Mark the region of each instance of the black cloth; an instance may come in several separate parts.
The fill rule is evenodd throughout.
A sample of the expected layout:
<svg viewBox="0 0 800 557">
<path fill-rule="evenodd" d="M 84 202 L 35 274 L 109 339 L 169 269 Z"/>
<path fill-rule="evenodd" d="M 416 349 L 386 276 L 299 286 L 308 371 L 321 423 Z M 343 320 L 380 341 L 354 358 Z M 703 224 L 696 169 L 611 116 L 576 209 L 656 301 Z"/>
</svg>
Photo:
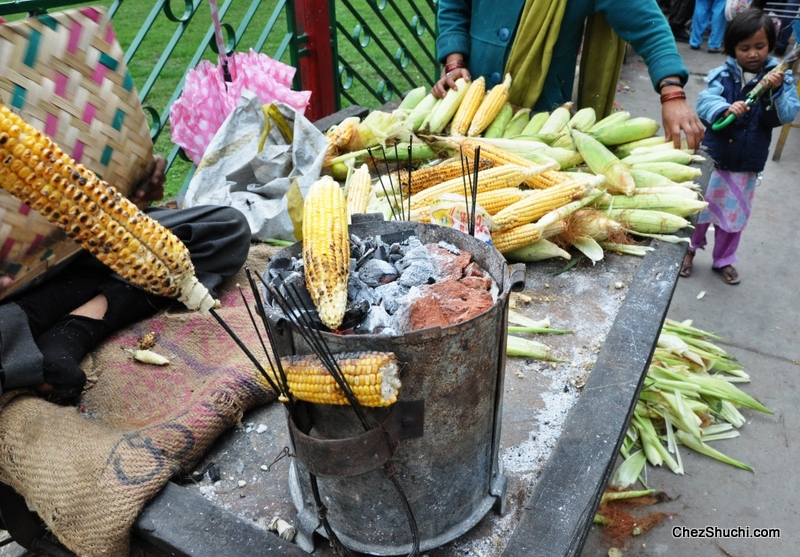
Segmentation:
<svg viewBox="0 0 800 557">
<path fill-rule="evenodd" d="M 47 280 L 12 297 L 0 306 L 0 370 L 14 370 L 0 372 L 0 390 L 42 384 L 44 376 L 42 365 L 47 365 L 37 345 L 41 341 L 53 342 L 52 328 L 71 312 L 101 293 L 105 295 L 108 305 L 101 334 L 90 334 L 82 344 L 81 353 L 70 354 L 69 358 L 79 361 L 106 336 L 177 302 L 169 298 L 153 295 L 129 284 L 87 252 L 82 252 L 61 271 Z M 200 206 L 180 210 L 152 207 L 144 211 L 172 231 L 189 249 L 197 278 L 214 295 L 223 279 L 234 275 L 246 261 L 250 243 L 250 227 L 244 215 L 235 208 L 218 206 Z M 50 351 L 45 351 L 48 358 L 57 357 Z"/>
<path fill-rule="evenodd" d="M 685 27 L 691 22 L 695 7 L 695 0 L 673 0 L 670 6 L 669 15 L 668 19 L 670 26 L 673 30 L 680 29 L 685 31 Z"/>
</svg>

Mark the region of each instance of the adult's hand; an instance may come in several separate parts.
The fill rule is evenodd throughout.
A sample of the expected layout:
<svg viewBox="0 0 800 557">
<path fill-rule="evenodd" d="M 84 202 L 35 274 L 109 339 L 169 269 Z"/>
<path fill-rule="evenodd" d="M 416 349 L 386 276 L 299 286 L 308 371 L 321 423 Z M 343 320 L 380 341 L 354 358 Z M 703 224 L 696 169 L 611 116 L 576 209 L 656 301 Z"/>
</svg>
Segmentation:
<svg viewBox="0 0 800 557">
<path fill-rule="evenodd" d="M 158 155 L 154 155 L 154 163 L 153 170 L 150 176 L 144 180 L 134 188 L 132 193 L 129 197 L 134 204 L 141 209 L 147 207 L 151 201 L 156 201 L 162 199 L 164 195 L 165 172 L 167 164 L 166 159 L 162 156 Z"/>
<path fill-rule="evenodd" d="M 689 149 L 695 150 L 699 148 L 704 135 L 704 128 L 699 118 L 696 113 L 689 105 L 685 99 L 672 99 L 662 104 L 662 122 L 667 141 L 673 141 L 676 148 L 680 148 L 682 133 L 685 137 Z"/>
<path fill-rule="evenodd" d="M 438 98 L 443 98 L 445 95 L 448 89 L 457 89 L 455 82 L 458 78 L 463 78 L 467 81 L 470 81 L 471 77 L 470 73 L 467 68 L 456 68 L 446 73 L 443 71 L 440 79 L 433 87 L 431 91 L 434 96 Z"/>
<path fill-rule="evenodd" d="M 3 297 L 2 296 L 6 290 L 10 287 L 12 282 L 12 278 L 8 276 L 2 275 L 4 276 L 0 276 L 0 297 Z"/>
</svg>

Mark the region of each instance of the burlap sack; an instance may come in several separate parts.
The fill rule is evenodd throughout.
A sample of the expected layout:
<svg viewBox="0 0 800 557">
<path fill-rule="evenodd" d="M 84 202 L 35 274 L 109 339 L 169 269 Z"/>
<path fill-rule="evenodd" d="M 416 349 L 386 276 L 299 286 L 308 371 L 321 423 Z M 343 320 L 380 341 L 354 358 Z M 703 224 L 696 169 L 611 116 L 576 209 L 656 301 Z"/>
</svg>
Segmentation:
<svg viewBox="0 0 800 557">
<path fill-rule="evenodd" d="M 11 392 L 0 399 L 0 479 L 21 493 L 64 545 L 82 557 L 128 555 L 130 529 L 142 508 L 178 470 L 190 470 L 221 433 L 238 422 L 246 409 L 272 401 L 274 396 L 254 367 L 211 315 L 177 311 L 162 313 L 113 336 L 82 363 L 83 369 L 97 381 L 85 394 L 78 408 L 59 407 L 27 393 Z M 220 315 L 255 352 L 260 345 L 235 284 L 247 284 L 241 272 L 222 289 Z M 169 366 L 159 367 L 133 361 L 125 350 L 134 348 L 140 335 L 153 330 L 158 338 L 153 350 L 171 359 Z M 252 250 L 248 264 L 254 272 L 262 272 L 273 249 L 259 246 Z"/>
</svg>

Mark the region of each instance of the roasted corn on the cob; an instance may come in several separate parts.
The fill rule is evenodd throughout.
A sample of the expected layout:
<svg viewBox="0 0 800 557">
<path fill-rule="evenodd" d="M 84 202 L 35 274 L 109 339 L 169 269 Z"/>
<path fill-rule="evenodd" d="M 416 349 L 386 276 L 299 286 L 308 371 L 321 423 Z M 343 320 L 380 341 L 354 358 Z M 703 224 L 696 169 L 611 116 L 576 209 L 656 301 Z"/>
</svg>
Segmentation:
<svg viewBox="0 0 800 557">
<path fill-rule="evenodd" d="M 128 281 L 154 294 L 177 298 L 191 309 L 206 311 L 216 303 L 205 287 L 197 281 L 188 249 L 173 233 L 145 214 L 113 187 L 98 178 L 92 171 L 77 163 L 47 136 L 34 128 L 0 102 L 0 185 L 10 193 L 36 210 L 78 242 L 98 259 Z"/>
<path fill-rule="evenodd" d="M 396 402 L 401 383 L 399 379 L 399 363 L 394 353 L 386 352 L 362 352 L 358 353 L 335 353 L 335 360 L 357 399 L 363 406 L 372 407 L 388 406 Z M 333 377 L 316 355 L 281 357 L 281 362 L 288 384 L 290 393 L 300 400 L 319 404 L 346 405 L 350 403 Z"/>
<path fill-rule="evenodd" d="M 348 231 L 348 217 L 345 197 L 339 184 L 327 175 L 312 184 L 304 200 L 303 219 L 303 245 L 302 249 L 306 287 L 318 311 L 320 319 L 325 326 L 333 331 L 341 325 L 345 313 L 347 300 L 347 287 L 350 271 L 350 243 Z"/>
</svg>

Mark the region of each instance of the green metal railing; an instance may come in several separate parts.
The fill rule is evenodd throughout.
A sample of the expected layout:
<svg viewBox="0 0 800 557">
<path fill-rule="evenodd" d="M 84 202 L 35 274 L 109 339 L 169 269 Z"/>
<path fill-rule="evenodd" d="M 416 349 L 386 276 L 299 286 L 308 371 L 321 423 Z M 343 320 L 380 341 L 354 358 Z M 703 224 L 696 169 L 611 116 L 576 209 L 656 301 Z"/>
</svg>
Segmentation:
<svg viewBox="0 0 800 557">
<path fill-rule="evenodd" d="M 88 5 L 102 5 L 108 9 L 143 106 L 150 120 L 152 137 L 157 151 L 167 157 L 170 170 L 167 193 L 175 193 L 194 170 L 180 149 L 171 142 L 169 130 L 169 108 L 180 96 L 186 74 L 203 59 L 216 61 L 217 49 L 207 0 L 101 0 L 79 3 L 67 0 L 0 0 L 0 15 L 11 19 L 58 9 Z M 420 85 L 432 86 L 438 69 L 435 60 L 435 15 L 437 0 L 329 0 L 331 44 L 335 66 L 330 74 L 340 79 L 327 90 L 314 93 L 335 95 L 335 110 L 354 104 L 374 108 L 399 97 L 403 92 Z M 307 55 L 305 36 L 296 29 L 295 0 L 220 0 L 219 9 L 228 52 L 254 50 L 298 68 L 300 58 Z M 294 89 L 303 89 L 299 71 L 294 80 Z"/>
</svg>

